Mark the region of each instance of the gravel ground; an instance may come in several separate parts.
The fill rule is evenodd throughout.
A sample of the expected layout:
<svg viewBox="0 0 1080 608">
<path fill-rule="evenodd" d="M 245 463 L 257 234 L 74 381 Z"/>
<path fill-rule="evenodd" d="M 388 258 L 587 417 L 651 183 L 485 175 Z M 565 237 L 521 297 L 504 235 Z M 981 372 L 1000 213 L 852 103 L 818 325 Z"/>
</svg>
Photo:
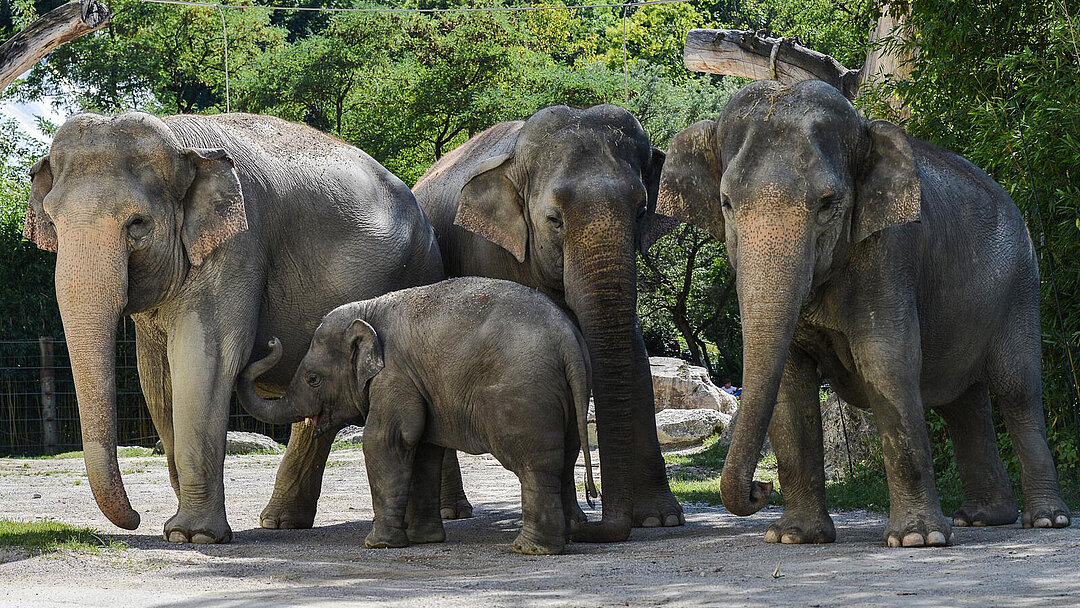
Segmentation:
<svg viewBox="0 0 1080 608">
<path fill-rule="evenodd" d="M 1080 526 L 1062 530 L 1025 530 L 1015 527 L 955 530 L 953 547 L 941 549 L 887 549 L 882 544 L 883 516 L 862 512 L 836 513 L 838 543 L 818 546 L 765 545 L 761 537 L 775 510 L 740 519 L 716 507 L 687 506 L 686 527 L 635 531 L 629 542 L 613 545 L 570 544 L 564 556 L 526 557 L 509 551 L 519 525 L 519 488 L 515 478 L 489 457 L 461 457 L 465 484 L 476 507 L 475 519 L 447 523 L 448 542 L 395 550 L 364 550 L 362 542 L 372 515 L 360 450 L 332 452 L 314 530 L 276 531 L 258 529 L 257 516 L 270 494 L 279 456 L 228 456 L 226 463 L 227 509 L 236 540 L 220 546 L 170 545 L 161 540 L 161 526 L 176 509 L 163 457 L 120 459 L 127 489 L 144 525 L 135 533 L 124 533 L 107 522 L 94 504 L 80 460 L 0 460 L 0 519 L 28 520 L 45 518 L 94 527 L 129 548 L 28 557 L 20 551 L 0 551 L 0 605 L 133 607 L 334 606 L 361 604 L 473 607 L 488 606 L 724 605 L 729 606 L 1080 606 Z"/>
</svg>

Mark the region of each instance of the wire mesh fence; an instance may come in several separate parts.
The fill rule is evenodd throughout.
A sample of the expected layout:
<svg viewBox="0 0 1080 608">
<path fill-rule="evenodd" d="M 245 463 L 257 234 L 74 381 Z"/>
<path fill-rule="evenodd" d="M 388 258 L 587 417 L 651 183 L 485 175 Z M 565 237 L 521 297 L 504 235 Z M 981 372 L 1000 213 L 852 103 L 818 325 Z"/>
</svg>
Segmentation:
<svg viewBox="0 0 1080 608">
<path fill-rule="evenodd" d="M 62 338 L 42 340 L 0 340 L 0 456 L 20 455 L 31 456 L 82 449 L 81 431 L 74 385 L 67 347 Z M 122 327 L 117 342 L 116 377 L 118 442 L 122 445 L 153 447 L 158 437 L 139 384 L 133 326 L 128 322 Z M 246 414 L 233 397 L 230 407 L 229 429 L 258 432 L 282 442 L 287 441 L 289 429 L 288 425 L 271 425 L 261 422 Z"/>
</svg>

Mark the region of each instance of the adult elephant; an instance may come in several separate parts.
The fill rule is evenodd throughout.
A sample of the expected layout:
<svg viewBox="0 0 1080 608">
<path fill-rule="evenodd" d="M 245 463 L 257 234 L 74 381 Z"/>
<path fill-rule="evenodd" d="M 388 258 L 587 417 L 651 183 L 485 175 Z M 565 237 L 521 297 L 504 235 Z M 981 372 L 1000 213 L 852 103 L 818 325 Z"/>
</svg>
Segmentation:
<svg viewBox="0 0 1080 608">
<path fill-rule="evenodd" d="M 40 247 L 57 253 L 55 284 L 72 366 L 82 427 L 84 458 L 92 491 L 102 512 L 117 526 L 134 530 L 141 520 L 127 499 L 116 458 L 115 333 L 122 315 L 134 318 L 140 382 L 156 428 L 164 444 L 179 510 L 164 525 L 164 538 L 174 542 L 229 542 L 232 532 L 226 519 L 222 476 L 230 398 L 237 373 L 272 335 L 284 336 L 285 360 L 261 384 L 267 392 L 283 392 L 323 314 L 340 304 L 441 278 L 441 261 L 431 228 L 406 185 L 361 151 L 304 126 L 273 118 L 238 114 L 157 118 L 139 112 L 110 118 L 87 113 L 70 118 L 56 133 L 49 155 L 35 164 L 24 234 Z"/>
<path fill-rule="evenodd" d="M 581 540 L 623 541 L 633 525 L 670 526 L 683 524 L 682 510 L 670 491 L 656 436 L 650 368 L 636 315 L 636 253 L 664 230 L 652 220 L 664 154 L 653 147 L 638 121 L 626 110 L 607 104 L 584 109 L 557 106 L 543 109 L 524 121 L 501 122 L 474 137 L 435 163 L 413 189 L 435 230 L 448 276 L 481 276 L 511 280 L 539 289 L 570 313 L 584 334 L 592 361 L 603 488 L 603 520 L 577 536 Z M 270 515 L 283 513 L 293 521 L 309 522 L 319 490 L 309 471 L 319 471 L 325 460 L 314 442 L 306 453 L 296 453 L 288 475 L 279 475 Z M 467 516 L 471 510 L 462 492 L 455 460 L 448 459 L 443 488 L 444 515 Z"/>
<path fill-rule="evenodd" d="M 836 532 L 826 509 L 818 386 L 823 376 L 844 400 L 873 412 L 882 440 L 890 494 L 890 518 L 884 535 L 889 546 L 945 545 L 951 540 L 951 525 L 940 509 L 923 409 L 933 407 L 948 421 L 964 487 L 964 503 L 950 521 L 956 525 L 1009 524 L 1017 519 L 1017 506 L 996 445 L 988 392 L 994 394 L 1020 458 L 1025 505 L 1022 518 L 1025 526 L 1064 527 L 1070 522 L 1046 442 L 1041 394 L 1038 268 L 1033 247 L 1019 211 L 1005 192 L 989 176 L 957 155 L 910 137 L 892 122 L 864 120 L 835 88 L 815 80 L 788 86 L 762 81 L 746 86 L 734 96 L 717 121 L 700 121 L 673 138 L 663 178 L 660 212 L 694 222 L 724 241 L 736 276 L 744 336 L 744 388 L 741 411 L 721 480 L 723 503 L 736 515 L 749 515 L 765 505 L 771 487 L 751 481 L 767 429 L 776 454 L 785 501 L 784 515 L 767 529 L 767 542 L 833 542 Z"/>
</svg>

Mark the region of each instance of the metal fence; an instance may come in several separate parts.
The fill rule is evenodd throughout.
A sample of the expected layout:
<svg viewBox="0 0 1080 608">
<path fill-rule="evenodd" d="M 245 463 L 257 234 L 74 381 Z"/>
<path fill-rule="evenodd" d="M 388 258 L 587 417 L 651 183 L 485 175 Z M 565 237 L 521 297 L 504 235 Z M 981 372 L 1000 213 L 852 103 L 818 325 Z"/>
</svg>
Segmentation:
<svg viewBox="0 0 1080 608">
<path fill-rule="evenodd" d="M 45 337 L 38 340 L 0 340 L 0 455 L 42 455 L 81 449 L 81 432 L 73 380 L 66 345 L 63 340 Z M 120 444 L 152 447 L 158 438 L 139 385 L 133 329 L 128 322 L 122 329 L 118 339 L 116 364 L 118 440 Z M 287 441 L 289 429 L 288 425 L 270 425 L 259 421 L 246 414 L 233 397 L 230 407 L 230 430 L 254 431 L 270 436 L 281 442 Z"/>
</svg>

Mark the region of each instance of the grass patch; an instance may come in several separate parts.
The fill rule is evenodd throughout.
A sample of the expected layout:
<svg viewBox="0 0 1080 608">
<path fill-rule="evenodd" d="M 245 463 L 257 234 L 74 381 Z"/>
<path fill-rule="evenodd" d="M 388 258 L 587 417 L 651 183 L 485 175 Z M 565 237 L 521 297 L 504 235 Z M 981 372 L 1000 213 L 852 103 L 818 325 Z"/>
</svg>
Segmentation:
<svg viewBox="0 0 1080 608">
<path fill-rule="evenodd" d="M 118 457 L 124 458 L 135 457 L 164 456 L 162 455 L 155 455 L 152 448 L 133 446 L 119 447 L 117 451 Z M 52 455 L 48 455 L 25 457 L 26 459 L 39 460 L 66 459 L 83 459 L 83 451 L 70 451 Z"/>
<path fill-rule="evenodd" d="M 346 442 L 337 442 L 333 443 L 331 447 L 331 451 L 347 450 L 354 449 L 362 449 L 362 444 L 360 443 Z"/>
<path fill-rule="evenodd" d="M 24 549 L 32 555 L 38 555 L 65 550 L 98 554 L 103 548 L 113 549 L 126 548 L 126 544 L 104 539 L 91 529 L 71 526 L 54 521 L 22 522 L 0 520 L 0 547 L 11 547 Z"/>
</svg>

